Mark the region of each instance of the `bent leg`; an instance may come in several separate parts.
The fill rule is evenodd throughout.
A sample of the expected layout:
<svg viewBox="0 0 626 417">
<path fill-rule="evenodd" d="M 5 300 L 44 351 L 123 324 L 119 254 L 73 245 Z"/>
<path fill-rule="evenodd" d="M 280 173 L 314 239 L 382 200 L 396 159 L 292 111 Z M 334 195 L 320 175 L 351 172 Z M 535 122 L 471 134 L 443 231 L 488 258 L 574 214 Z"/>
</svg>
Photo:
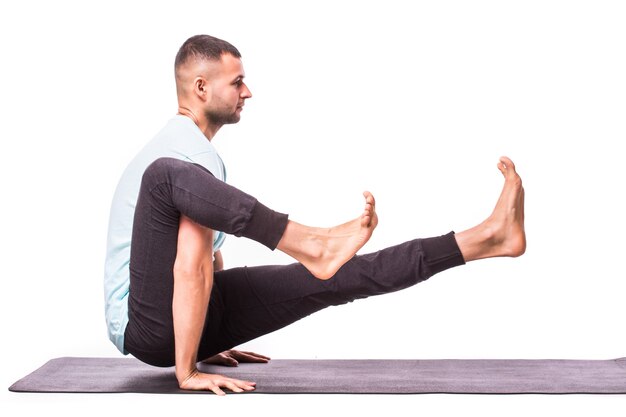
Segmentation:
<svg viewBox="0 0 626 417">
<path fill-rule="evenodd" d="M 219 314 L 209 313 L 199 351 L 199 357 L 205 358 L 286 326 L 328 306 L 344 304 L 361 298 L 393 292 L 412 286 L 444 270 L 465 263 L 452 233 L 451 233 L 443 236 L 425 239 L 418 239 L 372 253 L 355 257 L 344 265 L 330 280 L 316 280 L 301 264 L 236 268 L 215 273 L 211 303 L 216 302 L 214 308 L 220 310 Z"/>
<path fill-rule="evenodd" d="M 172 158 L 160 158 L 150 164 L 144 173 L 135 213 L 135 220 L 149 221 L 147 214 L 152 214 L 154 219 L 177 227 L 179 217 L 181 213 L 202 226 L 229 234 L 246 237 L 263 244 L 271 249 L 276 248 L 288 223 L 288 216 L 274 211 L 266 207 L 255 198 L 217 179 L 202 166 Z"/>
<path fill-rule="evenodd" d="M 294 226 L 294 222 L 289 222 L 286 215 L 275 212 L 261 204 L 253 197 L 216 179 L 209 171 L 198 165 L 171 158 L 160 158 L 152 163 L 144 173 L 135 212 L 131 245 L 130 282 L 128 309 L 129 322 L 125 334 L 125 349 L 146 363 L 162 366 L 173 366 L 174 339 L 171 318 L 172 314 L 171 305 L 173 295 L 172 272 L 176 256 L 180 216 L 184 215 L 203 227 L 253 239 L 274 250 L 280 243 L 281 249 L 297 259 L 302 255 L 305 265 L 315 271 L 320 271 L 320 277 L 330 276 L 366 242 L 376 225 L 372 195 L 366 195 L 366 209 L 361 217 L 338 227 L 329 229 L 320 229 L 299 225 L 286 230 L 288 225 Z M 320 247 L 322 256 L 316 256 Z M 339 252 L 332 249 L 340 246 Z"/>
<path fill-rule="evenodd" d="M 202 166 L 171 158 L 160 158 L 153 162 L 144 173 L 135 216 L 142 205 L 158 212 L 168 224 L 176 222 L 179 213 L 184 214 L 195 222 L 210 229 L 249 238 L 263 244 L 273 250 L 277 248 L 286 253 L 305 266 L 319 279 L 328 279 L 368 241 L 377 225 L 377 218 L 374 208 L 374 197 L 368 192 L 364 192 L 365 208 L 361 216 L 341 225 L 328 228 L 317 228 L 302 225 L 288 220 L 287 215 L 275 212 L 259 202 L 253 197 L 215 178 Z"/>
<path fill-rule="evenodd" d="M 171 158 L 161 158 L 152 163 L 144 173 L 135 212 L 131 244 L 130 279 L 128 302 L 128 314 L 129 320 L 125 333 L 125 348 L 136 357 L 150 364 L 161 366 L 173 366 L 174 338 L 172 321 L 173 271 L 176 258 L 180 219 L 183 215 L 208 228 L 251 238 L 273 249 L 277 245 L 287 224 L 287 216 L 274 212 L 261 204 L 252 197 L 216 179 L 209 171 L 198 165 Z"/>
</svg>

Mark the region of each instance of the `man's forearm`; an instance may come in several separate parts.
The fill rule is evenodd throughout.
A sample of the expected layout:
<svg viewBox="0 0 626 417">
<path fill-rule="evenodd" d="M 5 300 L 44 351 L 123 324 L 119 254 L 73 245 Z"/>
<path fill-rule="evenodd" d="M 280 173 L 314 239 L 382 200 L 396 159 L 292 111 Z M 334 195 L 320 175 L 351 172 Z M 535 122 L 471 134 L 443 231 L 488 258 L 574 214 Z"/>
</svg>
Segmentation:
<svg viewBox="0 0 626 417">
<path fill-rule="evenodd" d="M 176 259 L 173 266 L 174 284 L 174 291 L 172 305 L 175 345 L 176 376 L 180 384 L 191 375 L 197 372 L 196 367 L 198 349 L 208 308 L 213 281 L 213 265 L 212 252 L 213 234 L 212 230 L 197 224 L 186 216 L 181 215 L 179 227 Z"/>
<path fill-rule="evenodd" d="M 176 377 L 180 383 L 196 371 L 196 367 L 198 348 L 204 325 L 213 282 L 213 265 L 204 265 L 201 270 L 192 272 L 186 271 L 174 271 L 173 319 L 175 338 Z"/>
</svg>

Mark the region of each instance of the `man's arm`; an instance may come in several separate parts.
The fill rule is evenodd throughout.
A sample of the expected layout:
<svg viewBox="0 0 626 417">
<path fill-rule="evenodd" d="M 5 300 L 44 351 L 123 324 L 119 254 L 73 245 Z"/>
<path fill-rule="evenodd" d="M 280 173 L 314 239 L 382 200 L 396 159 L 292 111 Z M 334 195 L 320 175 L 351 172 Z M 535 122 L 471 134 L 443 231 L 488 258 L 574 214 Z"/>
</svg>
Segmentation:
<svg viewBox="0 0 626 417">
<path fill-rule="evenodd" d="M 226 387 L 235 392 L 254 389 L 254 383 L 246 381 L 241 381 L 214 374 L 205 374 L 198 372 L 196 365 L 199 344 L 208 308 L 213 281 L 213 231 L 194 222 L 185 216 L 181 216 L 178 235 L 177 252 L 174 268 L 173 320 L 175 337 L 175 347 L 176 375 L 180 388 L 196 390 L 211 390 L 220 396 L 225 394 L 219 387 Z"/>
<path fill-rule="evenodd" d="M 178 235 L 177 254 L 174 266 L 174 276 L 173 315 L 175 338 L 176 362 L 176 376 L 180 383 L 189 377 L 196 369 L 196 359 L 199 342 L 205 319 L 213 281 L 212 244 L 213 231 L 196 224 L 189 218 L 181 216 Z"/>
<path fill-rule="evenodd" d="M 223 258 L 221 251 L 222 250 L 218 250 L 214 252 L 214 263 L 213 261 L 214 272 L 218 272 L 223 270 L 224 267 Z"/>
</svg>

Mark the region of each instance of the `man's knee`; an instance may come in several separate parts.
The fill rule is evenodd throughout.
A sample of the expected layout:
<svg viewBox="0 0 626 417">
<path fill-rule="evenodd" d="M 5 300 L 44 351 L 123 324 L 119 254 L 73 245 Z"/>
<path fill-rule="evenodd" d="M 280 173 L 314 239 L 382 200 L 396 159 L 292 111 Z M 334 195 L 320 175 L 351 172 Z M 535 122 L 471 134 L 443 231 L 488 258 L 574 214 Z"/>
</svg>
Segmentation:
<svg viewBox="0 0 626 417">
<path fill-rule="evenodd" d="M 169 157 L 163 157 L 155 160 L 146 168 L 142 176 L 142 186 L 151 190 L 154 187 L 160 184 L 165 183 L 172 184 L 174 178 L 178 177 L 191 167 L 193 164 L 185 161 Z"/>
<path fill-rule="evenodd" d="M 205 176 L 197 171 L 201 170 L 211 175 L 213 174 L 204 167 L 198 164 L 170 157 L 162 157 L 153 161 L 146 169 L 143 174 L 142 181 L 154 184 L 165 182 L 171 183 L 173 178 L 183 175 L 188 174 L 192 176 Z"/>
<path fill-rule="evenodd" d="M 146 178 L 160 178 L 169 176 L 171 173 L 184 168 L 184 164 L 188 163 L 174 158 L 167 157 L 163 157 L 155 160 L 149 165 L 144 172 L 143 177 Z"/>
</svg>

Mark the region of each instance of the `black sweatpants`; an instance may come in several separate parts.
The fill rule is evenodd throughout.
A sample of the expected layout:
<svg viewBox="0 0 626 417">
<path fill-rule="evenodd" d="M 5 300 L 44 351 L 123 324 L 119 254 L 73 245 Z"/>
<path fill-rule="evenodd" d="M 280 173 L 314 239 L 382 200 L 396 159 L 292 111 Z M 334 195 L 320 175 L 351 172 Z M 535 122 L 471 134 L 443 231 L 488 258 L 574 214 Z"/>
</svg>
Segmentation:
<svg viewBox="0 0 626 417">
<path fill-rule="evenodd" d="M 157 366 L 174 366 L 175 354 L 172 308 L 174 280 L 173 267 L 176 257 L 179 221 L 182 214 L 211 229 L 256 240 L 274 250 L 287 226 L 287 215 L 275 212 L 264 206 L 254 198 L 217 179 L 203 166 L 171 158 L 160 158 L 152 163 L 144 173 L 135 212 L 131 246 L 129 303 L 129 321 L 125 333 L 125 349 L 143 362 Z M 315 279 L 302 264 L 233 268 L 215 273 L 208 311 L 199 348 L 198 361 L 286 326 L 328 306 L 343 304 L 360 298 L 398 291 L 420 282 L 441 271 L 465 263 L 452 232 L 438 237 L 413 240 L 372 253 L 353 257 L 330 280 Z"/>
</svg>

